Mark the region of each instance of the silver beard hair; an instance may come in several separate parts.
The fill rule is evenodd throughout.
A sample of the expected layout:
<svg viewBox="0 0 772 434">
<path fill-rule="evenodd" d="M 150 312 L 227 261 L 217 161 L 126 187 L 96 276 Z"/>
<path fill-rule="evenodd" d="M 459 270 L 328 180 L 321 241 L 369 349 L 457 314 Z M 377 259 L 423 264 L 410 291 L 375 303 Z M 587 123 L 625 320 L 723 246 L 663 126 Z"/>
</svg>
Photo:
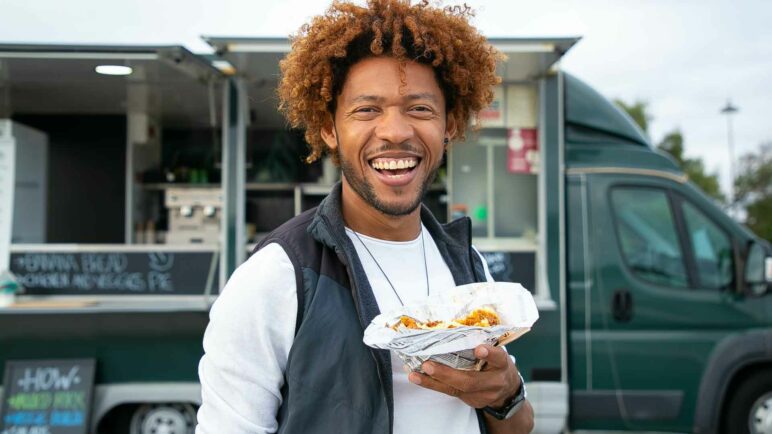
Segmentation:
<svg viewBox="0 0 772 434">
<path fill-rule="evenodd" d="M 355 170 L 343 157 L 339 151 L 339 145 L 335 151 L 338 157 L 342 172 L 349 184 L 356 193 L 376 210 L 386 215 L 396 217 L 407 215 L 414 211 L 420 205 L 430 186 L 435 179 L 442 162 L 442 160 L 430 171 L 414 201 L 405 206 L 392 205 L 388 203 L 381 201 L 376 195 L 372 184 L 362 177 L 358 176 Z"/>
</svg>

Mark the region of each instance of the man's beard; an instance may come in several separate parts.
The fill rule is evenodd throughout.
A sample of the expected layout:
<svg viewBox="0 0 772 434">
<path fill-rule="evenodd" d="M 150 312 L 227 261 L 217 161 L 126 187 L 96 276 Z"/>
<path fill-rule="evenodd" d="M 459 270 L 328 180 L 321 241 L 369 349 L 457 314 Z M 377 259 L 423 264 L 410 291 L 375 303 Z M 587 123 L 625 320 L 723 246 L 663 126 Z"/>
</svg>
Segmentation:
<svg viewBox="0 0 772 434">
<path fill-rule="evenodd" d="M 414 211 L 421 203 L 428 189 L 436 177 L 441 164 L 441 159 L 436 166 L 430 170 L 421 187 L 419 192 L 413 201 L 405 205 L 387 203 L 378 198 L 372 184 L 362 176 L 360 176 L 352 166 L 338 152 L 338 157 L 342 172 L 348 183 L 357 194 L 376 210 L 386 215 L 396 217 L 407 215 Z"/>
</svg>

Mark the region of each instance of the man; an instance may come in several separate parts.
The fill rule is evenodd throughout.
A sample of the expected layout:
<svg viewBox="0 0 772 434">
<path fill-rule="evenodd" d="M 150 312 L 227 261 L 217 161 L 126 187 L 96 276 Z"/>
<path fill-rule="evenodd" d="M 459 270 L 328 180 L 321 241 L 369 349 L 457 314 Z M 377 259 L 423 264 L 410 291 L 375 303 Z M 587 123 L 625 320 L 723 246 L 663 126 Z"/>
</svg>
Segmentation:
<svg viewBox="0 0 772 434">
<path fill-rule="evenodd" d="M 471 117 L 491 102 L 498 53 L 468 24 L 468 8 L 432 8 L 425 2 L 415 6 L 404 0 L 370 0 L 366 7 L 336 3 L 293 38 L 292 49 L 281 65 L 282 75 L 279 91 L 281 106 L 293 127 L 305 128 L 311 151 L 309 162 L 328 152 L 342 169 L 342 180 L 320 206 L 288 221 L 264 239 L 249 260 L 235 271 L 212 310 L 204 341 L 205 354 L 200 363 L 203 402 L 198 415 L 197 433 L 422 433 L 528 433 L 534 418 L 515 364 L 503 349 L 480 345 L 474 353 L 487 364 L 481 372 L 458 371 L 429 361 L 422 366 L 423 373 L 404 373 L 400 359 L 387 351 L 371 349 L 362 343 L 363 330 L 378 313 L 416 302 L 453 286 L 491 278 L 483 261 L 471 244 L 468 218 L 441 226 L 421 202 L 441 163 L 450 140 L 462 137 Z"/>
</svg>

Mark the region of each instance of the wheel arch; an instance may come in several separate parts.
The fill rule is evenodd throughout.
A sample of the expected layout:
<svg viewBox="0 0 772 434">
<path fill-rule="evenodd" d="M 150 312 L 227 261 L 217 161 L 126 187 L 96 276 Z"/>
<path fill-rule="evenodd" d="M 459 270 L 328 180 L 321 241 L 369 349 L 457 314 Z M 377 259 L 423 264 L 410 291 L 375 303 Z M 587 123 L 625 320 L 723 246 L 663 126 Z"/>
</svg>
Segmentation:
<svg viewBox="0 0 772 434">
<path fill-rule="evenodd" d="M 747 376 L 767 367 L 772 367 L 772 329 L 766 330 L 756 330 L 730 336 L 721 341 L 715 348 L 707 364 L 701 380 L 695 408 L 694 426 L 693 431 L 700 434 L 708 434 L 717 433 L 720 422 L 721 411 L 727 397 L 734 387 Z"/>
<path fill-rule="evenodd" d="M 740 385 L 748 379 L 756 376 L 763 372 L 766 372 L 772 375 L 772 359 L 767 359 L 748 364 L 744 366 L 737 372 L 732 377 L 729 383 L 725 394 L 720 403 L 718 425 L 716 426 L 723 427 L 726 419 L 729 400 L 725 398 L 734 396 L 737 389 Z"/>
<path fill-rule="evenodd" d="M 129 404 L 162 403 L 190 403 L 200 407 L 201 401 L 201 388 L 198 382 L 178 382 L 172 383 L 160 382 L 154 383 L 104 384 L 95 386 L 91 420 L 91 432 L 96 432 L 97 426 L 102 418 L 108 414 L 111 410 L 119 406 Z"/>
</svg>

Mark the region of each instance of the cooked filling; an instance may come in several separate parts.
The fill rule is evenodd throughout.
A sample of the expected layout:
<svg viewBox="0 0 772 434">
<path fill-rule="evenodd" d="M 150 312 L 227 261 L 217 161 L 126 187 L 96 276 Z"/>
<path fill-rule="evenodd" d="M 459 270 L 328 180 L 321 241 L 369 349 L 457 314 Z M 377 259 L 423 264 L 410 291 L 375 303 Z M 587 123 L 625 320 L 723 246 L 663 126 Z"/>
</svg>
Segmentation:
<svg viewBox="0 0 772 434">
<path fill-rule="evenodd" d="M 423 322 L 409 316 L 404 315 L 394 324 L 390 326 L 392 329 L 397 330 L 401 328 L 414 329 L 450 329 L 463 326 L 482 327 L 490 327 L 500 324 L 500 319 L 496 312 L 490 308 L 478 308 L 467 315 L 463 317 L 456 318 L 450 321 L 431 321 Z"/>
<path fill-rule="evenodd" d="M 417 165 L 420 159 L 413 157 L 408 158 L 399 159 L 391 158 L 377 158 L 370 161 L 370 164 L 373 169 L 390 176 L 397 176 L 405 174 L 413 170 Z"/>
</svg>

